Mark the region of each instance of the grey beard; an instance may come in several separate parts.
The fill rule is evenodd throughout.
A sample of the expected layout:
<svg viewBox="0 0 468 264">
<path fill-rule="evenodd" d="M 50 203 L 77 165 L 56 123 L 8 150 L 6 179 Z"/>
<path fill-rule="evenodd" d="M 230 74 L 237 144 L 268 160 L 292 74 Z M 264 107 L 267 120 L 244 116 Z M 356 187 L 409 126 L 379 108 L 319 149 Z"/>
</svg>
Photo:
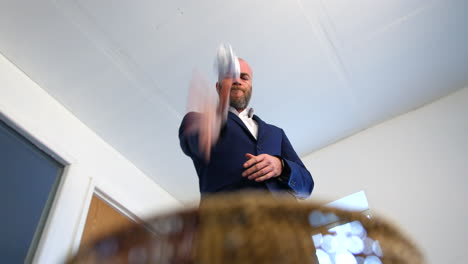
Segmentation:
<svg viewBox="0 0 468 264">
<path fill-rule="evenodd" d="M 238 99 L 236 99 L 230 98 L 230 106 L 238 110 L 247 108 L 249 102 L 251 97 L 251 93 L 246 93 L 245 95 Z"/>
</svg>

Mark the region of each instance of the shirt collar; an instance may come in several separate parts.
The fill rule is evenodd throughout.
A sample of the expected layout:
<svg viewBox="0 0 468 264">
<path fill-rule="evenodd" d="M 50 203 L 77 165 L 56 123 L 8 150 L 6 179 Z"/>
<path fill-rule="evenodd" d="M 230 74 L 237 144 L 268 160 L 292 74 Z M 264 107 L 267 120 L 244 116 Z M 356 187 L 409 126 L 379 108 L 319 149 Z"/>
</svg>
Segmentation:
<svg viewBox="0 0 468 264">
<path fill-rule="evenodd" d="M 252 118 L 254 114 L 254 109 L 251 107 L 249 107 L 245 109 L 240 113 L 234 107 L 230 106 L 229 107 L 229 111 L 235 114 L 240 117 L 242 116 L 243 117 Z"/>
</svg>

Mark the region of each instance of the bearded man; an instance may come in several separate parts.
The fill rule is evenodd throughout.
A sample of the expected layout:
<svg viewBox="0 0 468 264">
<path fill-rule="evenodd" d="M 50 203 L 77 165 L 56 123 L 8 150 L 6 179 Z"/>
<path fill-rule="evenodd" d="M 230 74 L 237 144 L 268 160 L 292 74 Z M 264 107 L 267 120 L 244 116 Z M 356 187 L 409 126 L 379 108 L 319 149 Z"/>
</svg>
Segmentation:
<svg viewBox="0 0 468 264">
<path fill-rule="evenodd" d="M 252 70 L 246 61 L 238 58 L 241 74 L 237 77 L 226 77 L 216 84 L 216 89 L 219 96 L 219 102 L 217 106 L 212 108 L 207 108 L 202 113 L 192 112 L 187 113 L 182 122 L 179 131 L 180 144 L 183 152 L 192 159 L 199 179 L 199 188 L 202 196 L 212 193 L 244 190 L 248 189 L 267 190 L 274 193 L 279 192 L 289 193 L 297 198 L 304 199 L 310 196 L 314 186 L 314 182 L 311 175 L 294 150 L 283 130 L 260 119 L 248 105 L 252 94 L 252 82 L 253 74 Z"/>
</svg>

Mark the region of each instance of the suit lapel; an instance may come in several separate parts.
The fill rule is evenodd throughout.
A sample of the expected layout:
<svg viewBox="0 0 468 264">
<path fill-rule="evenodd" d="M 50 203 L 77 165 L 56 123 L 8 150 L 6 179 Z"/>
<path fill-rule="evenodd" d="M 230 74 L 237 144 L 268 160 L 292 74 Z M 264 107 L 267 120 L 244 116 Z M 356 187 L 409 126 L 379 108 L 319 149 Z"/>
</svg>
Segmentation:
<svg viewBox="0 0 468 264">
<path fill-rule="evenodd" d="M 258 125 L 258 130 L 257 141 L 259 141 L 264 137 L 266 130 L 266 123 L 262 120 L 256 115 L 253 115 L 253 120 L 255 120 Z"/>
<path fill-rule="evenodd" d="M 255 137 L 251 134 L 250 130 L 249 130 L 241 119 L 235 114 L 231 112 L 228 112 L 228 118 L 229 118 L 239 125 L 244 131 L 248 135 L 255 141 L 256 141 Z M 260 132 L 260 128 L 259 126 L 259 130 Z"/>
</svg>

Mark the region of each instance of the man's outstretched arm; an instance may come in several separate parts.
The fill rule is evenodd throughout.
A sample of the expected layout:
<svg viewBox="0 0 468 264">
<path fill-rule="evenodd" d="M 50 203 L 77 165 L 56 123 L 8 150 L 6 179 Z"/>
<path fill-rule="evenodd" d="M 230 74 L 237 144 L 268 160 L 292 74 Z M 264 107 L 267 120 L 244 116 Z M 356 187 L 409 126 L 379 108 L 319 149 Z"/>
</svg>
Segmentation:
<svg viewBox="0 0 468 264">
<path fill-rule="evenodd" d="M 229 104 L 229 93 L 233 79 L 229 77 L 222 80 L 221 83 L 217 83 L 216 86 L 219 98 L 219 102 L 208 94 L 204 94 L 205 90 L 202 88 L 207 84 L 200 76 L 194 75 L 190 88 L 188 101 L 188 105 L 194 107 L 200 111 L 200 113 L 194 112 L 189 112 L 184 118 L 179 129 L 179 137 L 181 146 L 184 153 L 192 157 L 195 156 L 209 162 L 212 145 L 213 146 L 219 138 L 220 131 L 227 118 L 227 111 Z"/>
</svg>

